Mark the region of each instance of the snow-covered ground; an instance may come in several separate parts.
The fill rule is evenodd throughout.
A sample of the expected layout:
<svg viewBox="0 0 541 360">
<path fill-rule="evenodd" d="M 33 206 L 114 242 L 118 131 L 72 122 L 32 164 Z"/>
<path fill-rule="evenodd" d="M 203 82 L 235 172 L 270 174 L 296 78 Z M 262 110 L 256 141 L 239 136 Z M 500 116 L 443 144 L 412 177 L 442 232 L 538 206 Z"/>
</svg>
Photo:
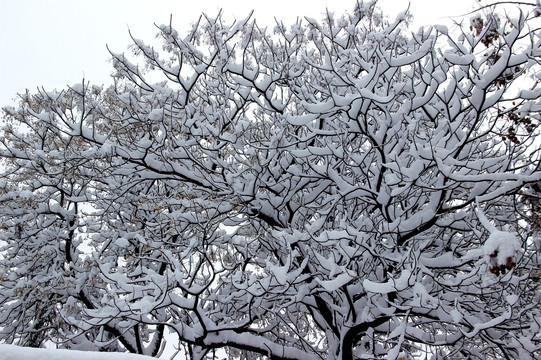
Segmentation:
<svg viewBox="0 0 541 360">
<path fill-rule="evenodd" d="M 0 360 L 152 360 L 156 359 L 148 356 L 125 353 L 88 352 L 84 351 L 57 349 L 48 349 L 21 347 L 12 345 L 0 344 Z"/>
</svg>

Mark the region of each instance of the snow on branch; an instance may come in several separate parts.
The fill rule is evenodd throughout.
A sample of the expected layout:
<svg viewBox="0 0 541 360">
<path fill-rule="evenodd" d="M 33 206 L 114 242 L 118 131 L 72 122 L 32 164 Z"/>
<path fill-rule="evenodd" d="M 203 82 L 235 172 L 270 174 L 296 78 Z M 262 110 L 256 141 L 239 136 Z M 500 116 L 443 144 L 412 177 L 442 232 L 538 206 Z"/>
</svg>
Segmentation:
<svg viewBox="0 0 541 360">
<path fill-rule="evenodd" d="M 541 177 L 541 154 L 539 150 L 541 40 L 535 12 L 512 18 L 497 10 L 475 15 L 452 28 L 437 26 L 411 31 L 407 26 L 407 12 L 390 23 L 373 2 L 358 2 L 351 13 L 340 17 L 328 12 L 323 20 L 305 19 L 288 27 L 279 22 L 274 30 L 259 27 L 253 17 L 228 25 L 222 15 L 201 17 L 184 36 L 170 24 L 158 27 L 161 50 L 134 38 L 133 57 L 113 52 L 114 85 L 104 88 L 84 83 L 59 91 L 22 94 L 20 106 L 3 110 L 0 138 L 0 341 L 37 348 L 53 343 L 63 348 L 160 356 L 170 338 L 192 359 L 205 359 L 220 351 L 232 359 L 254 359 L 455 358 L 540 358 L 539 317 L 539 209 L 534 196 Z"/>
</svg>

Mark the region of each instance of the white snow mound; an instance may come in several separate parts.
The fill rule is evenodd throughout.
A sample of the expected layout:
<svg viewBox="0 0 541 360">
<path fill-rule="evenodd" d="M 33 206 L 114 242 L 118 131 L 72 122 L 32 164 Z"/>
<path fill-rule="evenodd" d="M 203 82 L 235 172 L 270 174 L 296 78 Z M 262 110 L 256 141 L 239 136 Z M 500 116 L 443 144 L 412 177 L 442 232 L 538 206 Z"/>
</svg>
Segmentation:
<svg viewBox="0 0 541 360">
<path fill-rule="evenodd" d="M 31 348 L 5 344 L 0 344 L 0 359 L 3 360 L 157 360 L 153 357 L 126 353 L 94 352 L 80 351 L 76 350 L 56 349 Z"/>
</svg>

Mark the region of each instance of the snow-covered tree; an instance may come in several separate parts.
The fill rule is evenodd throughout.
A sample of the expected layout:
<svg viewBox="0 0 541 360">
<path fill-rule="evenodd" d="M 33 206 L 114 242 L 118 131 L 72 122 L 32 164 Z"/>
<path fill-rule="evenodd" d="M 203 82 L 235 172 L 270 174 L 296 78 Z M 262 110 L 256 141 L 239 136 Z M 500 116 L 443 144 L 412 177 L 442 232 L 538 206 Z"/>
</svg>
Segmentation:
<svg viewBox="0 0 541 360">
<path fill-rule="evenodd" d="M 0 280 L 0 336 L 4 342 L 37 347 L 50 340 L 66 348 L 122 351 L 159 356 L 168 332 L 193 359 L 203 359 L 222 347 L 233 357 L 293 359 L 405 358 L 427 354 L 439 358 L 540 358 L 539 238 L 531 234 L 531 204 L 524 200 L 524 191 L 541 182 L 539 141 L 541 40 L 535 11 L 508 18 L 492 14 L 478 15 L 452 30 L 439 26 L 408 31 L 406 13 L 389 23 L 372 3 L 359 3 L 351 13 L 339 18 L 330 13 L 321 21 L 307 18 L 289 27 L 279 24 L 270 32 L 249 18 L 227 26 L 221 18 L 202 17 L 184 37 L 169 25 L 159 26 L 163 47 L 160 51 L 134 38 L 133 54 L 145 60 L 137 65 L 126 55 L 113 53 L 114 85 L 105 89 L 84 83 L 59 91 L 22 95 L 19 108 L 4 108 L 5 125 L 1 134 L 0 239 L 3 245 Z"/>
</svg>

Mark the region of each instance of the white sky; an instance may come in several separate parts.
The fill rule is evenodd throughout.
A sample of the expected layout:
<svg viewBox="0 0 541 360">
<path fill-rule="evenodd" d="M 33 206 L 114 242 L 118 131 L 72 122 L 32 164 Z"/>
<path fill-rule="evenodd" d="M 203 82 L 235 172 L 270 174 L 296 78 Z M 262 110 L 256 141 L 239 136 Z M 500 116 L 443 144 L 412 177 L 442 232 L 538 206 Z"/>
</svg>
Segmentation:
<svg viewBox="0 0 541 360">
<path fill-rule="evenodd" d="M 356 0 L 273 0 L 269 1 L 223 0 L 94 0 L 90 1 L 68 0 L 0 0 L 0 106 L 12 105 L 17 92 L 24 92 L 27 88 L 34 92 L 39 85 L 48 89 L 61 88 L 81 82 L 83 78 L 93 84 L 108 84 L 111 71 L 106 44 L 115 52 L 123 52 L 130 43 L 128 27 L 137 38 L 148 41 L 153 39 L 156 32 L 154 24 L 168 23 L 172 13 L 174 27 L 181 33 L 186 32 L 191 22 L 195 21 L 203 11 L 213 15 L 222 7 L 227 19 L 241 19 L 248 15 L 250 10 L 255 9 L 255 17 L 260 25 L 273 25 L 275 16 L 286 24 L 294 22 L 297 17 L 309 16 L 320 19 L 326 8 L 339 14 L 352 9 Z M 476 0 L 411 0 L 411 13 L 415 16 L 416 25 L 434 23 L 449 22 L 448 17 L 464 14 L 473 8 Z M 379 4 L 390 17 L 407 8 L 409 2 L 404 0 L 380 0 Z"/>
</svg>

